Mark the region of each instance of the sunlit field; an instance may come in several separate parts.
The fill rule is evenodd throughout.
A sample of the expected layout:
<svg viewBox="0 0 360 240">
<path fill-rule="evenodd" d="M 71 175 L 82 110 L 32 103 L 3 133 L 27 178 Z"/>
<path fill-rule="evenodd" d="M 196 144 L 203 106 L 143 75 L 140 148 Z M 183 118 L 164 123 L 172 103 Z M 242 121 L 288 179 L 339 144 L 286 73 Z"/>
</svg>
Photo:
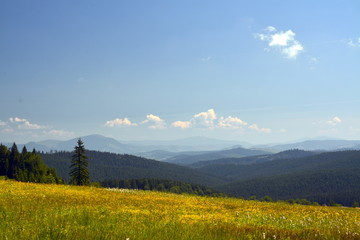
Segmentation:
<svg viewBox="0 0 360 240">
<path fill-rule="evenodd" d="M 352 208 L 292 205 L 285 203 L 269 203 L 228 198 L 213 198 L 144 191 L 120 190 L 114 190 L 86 187 L 78 187 L 63 185 L 37 184 L 0 180 L 0 239 L 131 239 L 282 239 L 360 239 L 360 210 Z"/>
</svg>

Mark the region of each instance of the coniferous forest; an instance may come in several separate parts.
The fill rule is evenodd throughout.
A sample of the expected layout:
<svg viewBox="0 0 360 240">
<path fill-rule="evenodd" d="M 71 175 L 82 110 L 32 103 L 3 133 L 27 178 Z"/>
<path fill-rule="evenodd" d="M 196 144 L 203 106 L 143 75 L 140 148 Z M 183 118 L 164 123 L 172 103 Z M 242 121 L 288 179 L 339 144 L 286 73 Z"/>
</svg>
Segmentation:
<svg viewBox="0 0 360 240">
<path fill-rule="evenodd" d="M 0 145 L 0 176 L 4 176 L 10 179 L 14 179 L 20 181 L 26 182 L 49 183 L 62 183 L 62 180 L 57 175 L 55 168 L 50 168 L 44 164 L 40 155 L 36 153 L 35 148 L 32 152 L 28 152 L 25 145 L 20 153 L 15 142 L 9 150 L 5 145 Z"/>
</svg>

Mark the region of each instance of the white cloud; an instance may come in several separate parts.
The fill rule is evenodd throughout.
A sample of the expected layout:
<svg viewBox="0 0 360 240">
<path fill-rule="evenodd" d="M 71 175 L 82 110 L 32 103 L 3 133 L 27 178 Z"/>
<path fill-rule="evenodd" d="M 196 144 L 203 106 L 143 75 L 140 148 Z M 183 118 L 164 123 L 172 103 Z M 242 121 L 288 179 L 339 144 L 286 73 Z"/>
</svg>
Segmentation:
<svg viewBox="0 0 360 240">
<path fill-rule="evenodd" d="M 151 123 L 154 125 L 149 126 L 149 128 L 154 129 L 162 129 L 166 128 L 166 124 L 165 121 L 158 116 L 151 114 L 150 114 L 146 116 L 147 119 L 140 123 L 144 124 L 147 123 Z"/>
<path fill-rule="evenodd" d="M 172 123 L 172 126 L 184 129 L 191 128 L 191 127 L 195 128 L 218 129 L 235 129 L 244 130 L 243 127 L 248 125 L 248 129 L 254 130 L 258 132 L 267 133 L 271 133 L 271 129 L 267 128 L 261 128 L 257 126 L 259 125 L 254 124 L 250 125 L 245 121 L 237 117 L 227 116 L 229 117 L 218 117 L 214 109 L 210 109 L 205 112 L 201 112 L 195 115 L 188 121 L 176 121 Z"/>
<path fill-rule="evenodd" d="M 275 32 L 276 30 L 276 28 L 272 26 L 269 26 L 265 29 L 270 32 Z"/>
<path fill-rule="evenodd" d="M 360 36 L 359 38 L 354 40 L 352 39 L 350 39 L 347 43 L 349 47 L 360 47 Z"/>
<path fill-rule="evenodd" d="M 249 129 L 255 130 L 255 131 L 263 133 L 271 133 L 271 129 L 267 128 L 260 128 L 257 124 L 253 124 L 249 126 Z"/>
<path fill-rule="evenodd" d="M 201 126 L 213 128 L 214 126 L 214 122 L 217 118 L 216 114 L 214 110 L 215 109 L 209 109 L 208 111 L 199 113 L 193 116 L 191 123 L 196 126 Z"/>
<path fill-rule="evenodd" d="M 9 118 L 9 119 L 11 123 L 17 124 L 18 129 L 31 129 L 35 130 L 36 129 L 42 129 L 46 127 L 40 125 L 31 123 L 26 119 L 22 119 L 17 117 L 13 118 Z"/>
<path fill-rule="evenodd" d="M 336 125 L 342 122 L 342 120 L 338 117 L 336 116 L 330 120 L 325 123 L 327 123 L 331 125 Z"/>
<path fill-rule="evenodd" d="M 171 124 L 173 125 L 171 126 L 180 128 L 184 129 L 192 127 L 191 126 L 191 122 L 189 121 L 176 121 Z"/>
<path fill-rule="evenodd" d="M 267 42 L 269 47 L 278 49 L 284 56 L 288 58 L 295 59 L 304 49 L 303 45 L 297 40 L 295 39 L 295 35 L 296 35 L 292 30 L 282 31 L 277 31 L 276 27 L 269 26 L 265 29 L 266 33 L 264 34 L 260 34 L 262 33 L 255 34 L 255 37 L 259 38 L 260 40 L 265 41 Z"/>
<path fill-rule="evenodd" d="M 289 30 L 285 32 L 276 33 L 272 35 L 270 35 L 270 39 L 269 46 L 287 46 L 292 42 L 294 41 L 295 33 L 290 30 Z"/>
<path fill-rule="evenodd" d="M 304 50 L 303 46 L 297 43 L 298 44 L 295 44 L 289 47 L 282 49 L 282 53 L 288 57 L 289 58 L 296 58 L 299 53 Z"/>
<path fill-rule="evenodd" d="M 226 118 L 222 117 L 219 120 L 218 127 L 223 128 L 229 128 L 233 129 L 242 128 L 242 126 L 244 126 L 248 124 L 248 123 L 240 119 L 241 118 L 233 117 L 230 116 Z"/>
<path fill-rule="evenodd" d="M 55 137 L 68 138 L 72 137 L 76 134 L 73 132 L 62 130 L 53 129 L 52 127 L 48 126 L 42 126 L 38 124 L 32 123 L 27 119 L 26 118 L 12 117 L 10 118 L 9 119 L 9 123 L 5 126 L 8 126 L 0 132 L 4 133 L 11 134 L 15 136 L 22 136 L 31 137 L 31 139 L 34 139 L 42 137 Z"/>
<path fill-rule="evenodd" d="M 0 120 L 0 126 L 6 126 L 7 124 L 7 123 Z"/>
<path fill-rule="evenodd" d="M 109 127 L 122 126 L 137 126 L 137 124 L 136 123 L 132 123 L 128 118 L 120 119 L 121 118 L 116 118 L 116 119 L 108 121 L 105 124 L 105 126 Z"/>
</svg>

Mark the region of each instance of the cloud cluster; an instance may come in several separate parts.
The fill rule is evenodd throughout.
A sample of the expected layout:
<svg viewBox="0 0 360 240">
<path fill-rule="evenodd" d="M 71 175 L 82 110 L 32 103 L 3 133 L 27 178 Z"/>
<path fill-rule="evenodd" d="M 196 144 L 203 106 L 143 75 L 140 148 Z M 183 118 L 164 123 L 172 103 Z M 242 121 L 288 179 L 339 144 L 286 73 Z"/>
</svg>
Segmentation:
<svg viewBox="0 0 360 240">
<path fill-rule="evenodd" d="M 360 47 L 360 36 L 359 38 L 354 40 L 352 39 L 349 40 L 347 44 L 348 44 L 349 47 Z"/>
<path fill-rule="evenodd" d="M 201 112 L 197 114 L 195 114 L 191 120 L 192 125 L 200 127 L 212 128 L 215 126 L 214 122 L 217 118 L 216 114 L 214 110 L 215 109 L 209 109 L 209 110 L 205 112 Z"/>
<path fill-rule="evenodd" d="M 0 127 L 3 127 L 0 131 L 2 133 L 7 134 L 11 134 L 21 136 L 26 136 L 26 135 L 30 136 L 34 138 L 41 136 L 48 137 L 72 137 L 75 135 L 74 132 L 67 131 L 63 130 L 58 130 L 48 126 L 43 126 L 35 123 L 31 123 L 28 119 L 16 117 L 10 117 L 8 122 L 5 122 L 0 120 Z"/>
<path fill-rule="evenodd" d="M 243 130 L 246 128 L 259 132 L 264 133 L 271 133 L 271 129 L 267 128 L 261 128 L 257 126 L 259 125 L 253 124 L 248 127 L 248 123 L 237 117 L 227 116 L 229 117 L 218 117 L 214 109 L 209 109 L 208 111 L 199 113 L 194 115 L 189 121 L 177 121 L 172 123 L 172 126 L 184 129 L 192 127 L 196 128 L 200 128 L 215 129 L 215 128 L 222 129 L 237 129 Z"/>
<path fill-rule="evenodd" d="M 241 130 L 248 129 L 253 130 L 257 132 L 264 133 L 271 133 L 271 129 L 267 128 L 262 128 L 255 124 L 250 125 L 245 121 L 237 117 L 230 116 L 226 117 L 222 116 L 218 117 L 214 109 L 208 109 L 207 111 L 198 113 L 192 116 L 191 119 L 185 121 L 179 120 L 173 122 L 169 125 L 174 128 L 187 129 L 191 128 L 214 129 L 228 129 Z M 127 118 L 122 119 L 118 118 L 106 122 L 105 125 L 107 127 L 118 127 L 120 126 L 125 127 L 145 125 L 148 125 L 148 128 L 153 129 L 166 129 L 167 127 L 166 121 L 158 116 L 152 114 L 146 115 L 146 119 L 139 123 L 133 123 Z"/>
<path fill-rule="evenodd" d="M 166 124 L 165 121 L 158 116 L 151 114 L 150 114 L 145 117 L 148 118 L 141 123 L 143 124 L 148 123 L 152 124 L 149 127 L 149 128 L 154 129 L 162 129 L 166 128 Z"/>
<path fill-rule="evenodd" d="M 184 129 L 189 128 L 192 126 L 191 122 L 189 121 L 176 121 L 172 123 L 171 126 Z"/>
<path fill-rule="evenodd" d="M 31 123 L 26 119 L 22 119 L 17 117 L 13 118 L 12 117 L 8 119 L 11 121 L 9 122 L 17 124 L 17 128 L 20 129 L 42 129 L 46 127 L 42 126 L 41 126 L 37 124 L 33 124 Z"/>
<path fill-rule="evenodd" d="M 242 126 L 244 126 L 248 125 L 248 123 L 244 121 L 239 118 L 228 116 L 227 118 L 221 117 L 219 120 L 218 126 L 221 128 L 231 128 L 233 129 L 242 128 Z"/>
<path fill-rule="evenodd" d="M 133 122 L 127 118 L 126 117 L 122 119 L 121 118 L 117 118 L 113 120 L 106 121 L 104 125 L 104 126 L 113 128 L 114 127 L 127 127 L 143 125 L 148 125 L 148 128 L 155 129 L 162 129 L 166 128 L 166 122 L 158 116 L 152 114 L 148 114 L 150 115 L 147 115 L 145 120 L 138 123 Z"/>
<path fill-rule="evenodd" d="M 338 117 L 336 116 L 330 120 L 329 119 L 326 123 L 330 124 L 331 125 L 336 125 L 342 122 L 342 120 Z"/>
<path fill-rule="evenodd" d="M 122 126 L 137 126 L 137 124 L 136 123 L 132 123 L 128 118 L 120 119 L 121 118 L 116 118 L 116 119 L 108 121 L 105 124 L 105 126 L 109 127 Z"/>
<path fill-rule="evenodd" d="M 275 27 L 271 26 L 269 26 L 265 29 L 265 33 L 259 33 L 255 34 L 255 37 L 258 38 L 263 41 L 267 42 L 270 48 L 274 48 L 280 51 L 280 53 L 284 55 L 286 57 L 292 59 L 296 59 L 297 57 L 304 49 L 303 45 L 297 40 L 295 39 L 295 35 L 296 35 L 292 30 L 282 31 L 278 31 Z"/>
</svg>

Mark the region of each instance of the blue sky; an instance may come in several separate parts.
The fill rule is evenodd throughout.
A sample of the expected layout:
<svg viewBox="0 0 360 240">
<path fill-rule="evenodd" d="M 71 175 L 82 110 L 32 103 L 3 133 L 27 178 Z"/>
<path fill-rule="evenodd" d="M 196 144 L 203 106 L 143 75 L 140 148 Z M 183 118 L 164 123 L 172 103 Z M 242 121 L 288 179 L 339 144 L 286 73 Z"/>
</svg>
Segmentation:
<svg viewBox="0 0 360 240">
<path fill-rule="evenodd" d="M 360 2 L 356 0 L 350 1 L 108 1 L 33 1 L 1 0 L 0 5 L 0 141 L 20 143 L 48 139 L 66 139 L 96 133 L 122 140 L 161 139 L 174 139 L 195 136 L 202 136 L 259 143 L 282 142 L 298 139 L 324 136 L 332 138 L 360 139 Z"/>
</svg>

